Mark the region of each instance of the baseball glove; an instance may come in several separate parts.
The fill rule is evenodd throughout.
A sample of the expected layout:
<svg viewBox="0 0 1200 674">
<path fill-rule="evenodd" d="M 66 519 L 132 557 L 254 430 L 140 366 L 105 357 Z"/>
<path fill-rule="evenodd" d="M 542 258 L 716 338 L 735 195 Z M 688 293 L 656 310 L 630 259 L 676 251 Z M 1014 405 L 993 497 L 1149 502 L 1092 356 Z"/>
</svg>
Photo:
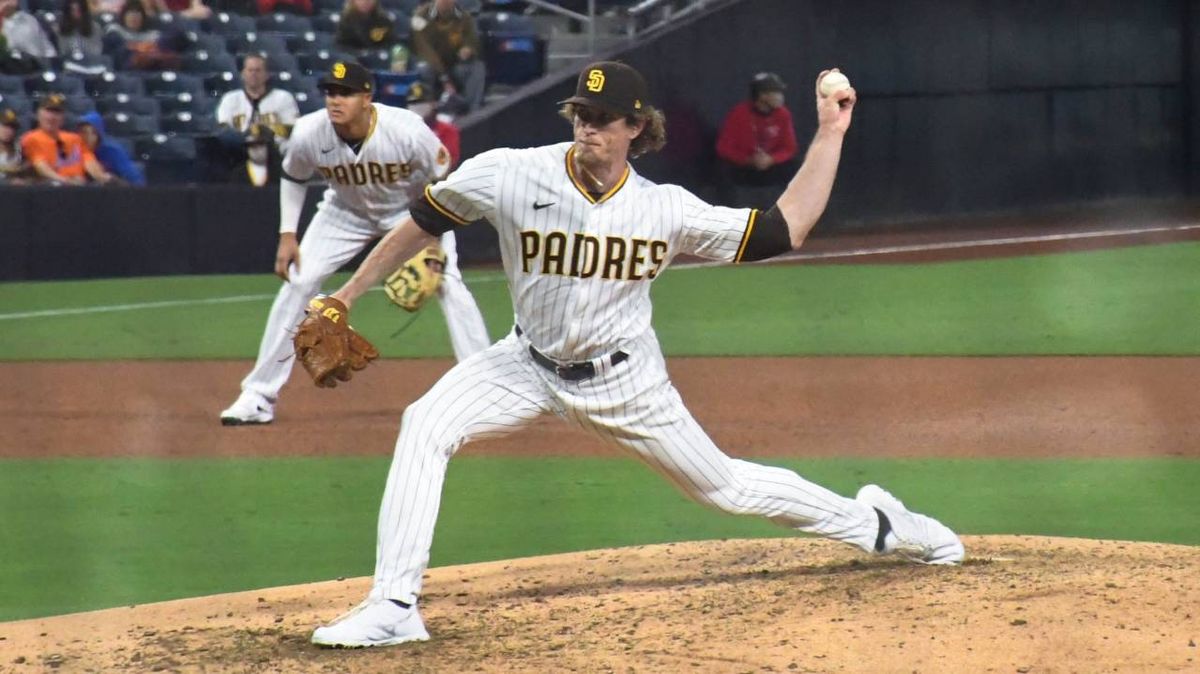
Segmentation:
<svg viewBox="0 0 1200 674">
<path fill-rule="evenodd" d="M 384 289 L 389 299 L 398 306 L 409 312 L 416 312 L 439 288 L 446 261 L 446 255 L 440 246 L 433 245 L 427 247 L 406 262 L 385 280 Z"/>
<path fill-rule="evenodd" d="M 309 301 L 306 318 L 302 321 L 293 339 L 294 353 L 318 387 L 334 388 L 338 381 L 350 381 L 353 371 L 364 369 L 370 361 L 378 357 L 379 353 L 372 344 L 349 326 L 347 309 L 343 303 L 331 297 L 316 297 Z"/>
</svg>

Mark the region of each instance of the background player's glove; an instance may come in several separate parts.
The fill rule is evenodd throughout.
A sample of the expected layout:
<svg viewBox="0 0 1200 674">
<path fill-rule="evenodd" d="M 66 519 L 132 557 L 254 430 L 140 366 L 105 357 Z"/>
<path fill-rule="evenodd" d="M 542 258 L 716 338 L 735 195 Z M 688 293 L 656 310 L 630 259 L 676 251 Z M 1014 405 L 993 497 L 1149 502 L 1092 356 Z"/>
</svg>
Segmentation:
<svg viewBox="0 0 1200 674">
<path fill-rule="evenodd" d="M 338 380 L 347 381 L 351 379 L 353 371 L 364 369 L 370 361 L 378 357 L 379 353 L 371 343 L 351 328 L 348 323 L 348 310 L 342 302 L 331 297 L 316 297 L 309 301 L 306 318 L 302 321 L 293 340 L 294 350 L 296 357 L 319 387 L 336 387 Z"/>
<path fill-rule="evenodd" d="M 384 285 L 385 293 L 393 303 L 409 312 L 415 312 L 436 292 L 440 285 L 446 261 L 446 255 L 440 246 L 434 245 L 427 247 L 406 262 L 385 280 Z"/>
</svg>

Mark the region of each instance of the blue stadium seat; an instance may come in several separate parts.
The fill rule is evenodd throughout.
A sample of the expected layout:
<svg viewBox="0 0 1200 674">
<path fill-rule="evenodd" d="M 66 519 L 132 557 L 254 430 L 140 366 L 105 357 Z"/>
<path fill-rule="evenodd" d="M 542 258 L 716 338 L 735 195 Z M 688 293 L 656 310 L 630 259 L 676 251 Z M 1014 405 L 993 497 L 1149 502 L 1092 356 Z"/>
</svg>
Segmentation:
<svg viewBox="0 0 1200 674">
<path fill-rule="evenodd" d="M 175 96 L 182 93 L 189 93 L 195 96 L 204 96 L 203 80 L 200 76 L 184 73 L 179 73 L 171 71 L 149 73 L 143 77 L 143 83 L 147 94 L 155 96 Z"/>
<path fill-rule="evenodd" d="M 71 115 L 80 116 L 86 113 L 96 110 L 93 99 L 86 96 L 77 96 L 67 97 L 66 102 L 66 112 Z"/>
<path fill-rule="evenodd" d="M 34 109 L 33 101 L 21 94 L 0 93 L 0 108 L 9 108 L 13 110 L 23 122 L 33 113 Z M 23 129 L 27 128 L 23 125 Z"/>
<path fill-rule="evenodd" d="M 111 96 L 122 94 L 139 97 L 145 95 L 145 89 L 141 77 L 136 74 L 107 72 L 97 76 L 88 77 L 85 81 L 85 89 L 91 96 Z"/>
<path fill-rule="evenodd" d="M 255 30 L 255 18 L 224 12 L 217 12 L 204 22 L 208 31 L 225 36 L 242 35 Z"/>
<path fill-rule="evenodd" d="M 275 13 L 257 17 L 256 22 L 257 30 L 264 32 L 288 34 L 298 34 L 313 30 L 308 17 L 285 13 Z"/>
<path fill-rule="evenodd" d="M 163 115 L 172 115 L 185 112 L 197 116 L 212 115 L 217 104 L 207 96 L 196 97 L 188 93 L 182 93 L 172 97 L 161 97 L 157 99 Z"/>
<path fill-rule="evenodd" d="M 142 95 L 131 95 L 122 93 L 111 96 L 101 96 L 94 99 L 98 111 L 103 115 L 107 115 L 122 112 L 132 115 L 138 115 L 156 118 L 161 115 L 161 107 L 158 99 Z"/>
<path fill-rule="evenodd" d="M 227 47 L 230 52 L 241 55 L 252 53 L 266 54 L 270 58 L 288 54 L 288 47 L 283 37 L 274 34 L 251 31 L 243 34 L 227 36 Z"/>
<path fill-rule="evenodd" d="M 135 156 L 145 162 L 145 170 L 149 184 L 166 184 L 194 182 L 198 173 L 196 141 L 193 137 L 163 134 L 155 134 L 150 136 L 139 138 L 134 142 Z"/>
<path fill-rule="evenodd" d="M 191 136 L 212 134 L 215 129 L 216 123 L 214 117 L 208 114 L 193 114 L 189 112 L 180 112 L 173 114 L 164 114 L 159 121 L 160 130 L 168 134 L 187 135 Z"/>
<path fill-rule="evenodd" d="M 536 79 L 545 73 L 546 51 L 546 41 L 539 36 L 531 19 L 522 15 L 507 13 L 481 14 L 477 23 L 484 43 L 484 60 L 487 65 L 487 78 L 490 83 L 517 85 Z"/>
<path fill-rule="evenodd" d="M 48 71 L 42 73 L 28 76 L 25 80 L 25 90 L 31 95 L 39 95 L 50 92 L 56 92 L 61 93 L 68 97 L 86 95 L 83 79 L 79 76 L 70 74 L 61 74 Z"/>
<path fill-rule="evenodd" d="M 324 108 L 324 97 L 318 91 L 301 91 L 294 93 L 301 114 L 307 114 Z"/>
<path fill-rule="evenodd" d="M 200 32 L 204 30 L 204 22 L 197 19 L 188 18 L 176 13 L 168 12 L 159 12 L 155 20 L 164 28 L 168 28 L 179 30 L 186 32 Z"/>
<path fill-rule="evenodd" d="M 364 50 L 355 54 L 356 60 L 368 69 L 375 71 L 386 71 L 390 69 L 391 63 L 391 56 L 389 51 L 385 49 L 376 49 L 372 50 Z"/>
<path fill-rule="evenodd" d="M 142 115 L 132 114 L 125 112 L 115 112 L 103 116 L 107 132 L 120 136 L 141 136 L 153 134 L 159 132 L 157 118 Z"/>
<path fill-rule="evenodd" d="M 204 50 L 210 54 L 221 53 L 227 53 L 227 42 L 224 36 L 218 34 L 205 32 L 197 32 L 193 33 L 188 33 L 188 37 L 192 44 L 190 49 L 197 50 Z"/>
<path fill-rule="evenodd" d="M 319 31 L 309 31 L 291 36 L 286 39 L 287 46 L 291 53 L 296 55 L 314 52 L 321 49 L 332 50 L 336 49 L 333 34 Z"/>
<path fill-rule="evenodd" d="M 317 52 L 306 54 L 301 54 L 298 60 L 300 71 L 309 75 L 322 76 L 329 70 L 336 61 L 340 60 L 340 55 L 332 50 L 318 50 Z"/>
<path fill-rule="evenodd" d="M 345 0 L 314 0 L 314 15 L 317 16 L 332 14 L 339 14 L 343 11 L 345 4 Z"/>
<path fill-rule="evenodd" d="M 223 50 L 213 53 L 203 49 L 197 49 L 183 55 L 181 66 L 183 72 L 205 76 L 213 73 L 238 70 L 237 60 Z"/>
<path fill-rule="evenodd" d="M 313 17 L 312 22 L 314 30 L 331 33 L 332 34 L 336 33 L 337 27 L 340 17 L 340 13 L 328 13 Z"/>
<path fill-rule="evenodd" d="M 17 75 L 0 75 L 0 93 L 17 94 L 26 94 L 24 77 Z"/>
<path fill-rule="evenodd" d="M 80 52 L 71 52 L 63 55 L 63 70 L 83 75 L 96 75 L 106 72 L 110 72 L 115 68 L 112 57 L 105 55 L 91 55 Z"/>
<path fill-rule="evenodd" d="M 238 72 L 226 71 L 227 72 L 215 73 L 204 78 L 204 88 L 211 97 L 219 98 L 225 93 L 240 88 L 241 84 L 240 74 Z"/>
</svg>

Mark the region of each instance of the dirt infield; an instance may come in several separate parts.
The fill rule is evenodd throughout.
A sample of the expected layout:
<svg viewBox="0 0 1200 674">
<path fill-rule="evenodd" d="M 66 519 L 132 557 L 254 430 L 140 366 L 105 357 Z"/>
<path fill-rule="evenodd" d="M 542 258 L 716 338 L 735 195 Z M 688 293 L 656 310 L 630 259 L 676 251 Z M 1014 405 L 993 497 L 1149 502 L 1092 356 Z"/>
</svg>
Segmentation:
<svg viewBox="0 0 1200 674">
<path fill-rule="evenodd" d="M 969 559 L 959 568 L 922 567 L 863 556 L 840 544 L 810 538 L 690 543 L 589 552 L 434 569 L 428 575 L 422 609 L 433 640 L 387 649 L 360 651 L 322 651 L 307 642 L 313 626 L 356 604 L 368 589 L 368 579 L 271 589 L 20 622 L 0 624 L 0 671 L 27 672 L 389 672 L 1158 672 L 1195 671 L 1200 665 L 1200 586 L 1192 582 L 1200 568 L 1200 548 L 1032 537 L 966 537 Z"/>
</svg>

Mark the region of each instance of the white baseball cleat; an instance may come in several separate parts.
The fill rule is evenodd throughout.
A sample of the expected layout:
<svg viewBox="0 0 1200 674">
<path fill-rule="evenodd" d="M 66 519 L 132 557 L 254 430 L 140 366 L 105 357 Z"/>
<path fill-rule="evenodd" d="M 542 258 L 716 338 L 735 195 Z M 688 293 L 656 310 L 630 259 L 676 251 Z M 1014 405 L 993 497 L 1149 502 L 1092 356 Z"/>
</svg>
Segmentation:
<svg viewBox="0 0 1200 674">
<path fill-rule="evenodd" d="M 870 484 L 861 488 L 854 499 L 876 508 L 886 516 L 891 526 L 891 534 L 885 537 L 883 554 L 895 554 L 915 562 L 934 565 L 955 565 L 961 563 L 965 555 L 965 549 L 959 537 L 950 529 L 933 518 L 909 511 L 902 502 L 878 485 Z"/>
<path fill-rule="evenodd" d="M 429 640 L 429 635 L 415 605 L 409 608 L 402 607 L 389 600 L 368 599 L 330 624 L 316 629 L 312 636 L 312 643 L 326 647 L 357 648 L 395 645 L 408 642 Z"/>
<path fill-rule="evenodd" d="M 230 407 L 220 413 L 221 424 L 227 426 L 267 424 L 273 422 L 273 404 L 260 395 L 249 391 L 244 391 Z"/>
</svg>

